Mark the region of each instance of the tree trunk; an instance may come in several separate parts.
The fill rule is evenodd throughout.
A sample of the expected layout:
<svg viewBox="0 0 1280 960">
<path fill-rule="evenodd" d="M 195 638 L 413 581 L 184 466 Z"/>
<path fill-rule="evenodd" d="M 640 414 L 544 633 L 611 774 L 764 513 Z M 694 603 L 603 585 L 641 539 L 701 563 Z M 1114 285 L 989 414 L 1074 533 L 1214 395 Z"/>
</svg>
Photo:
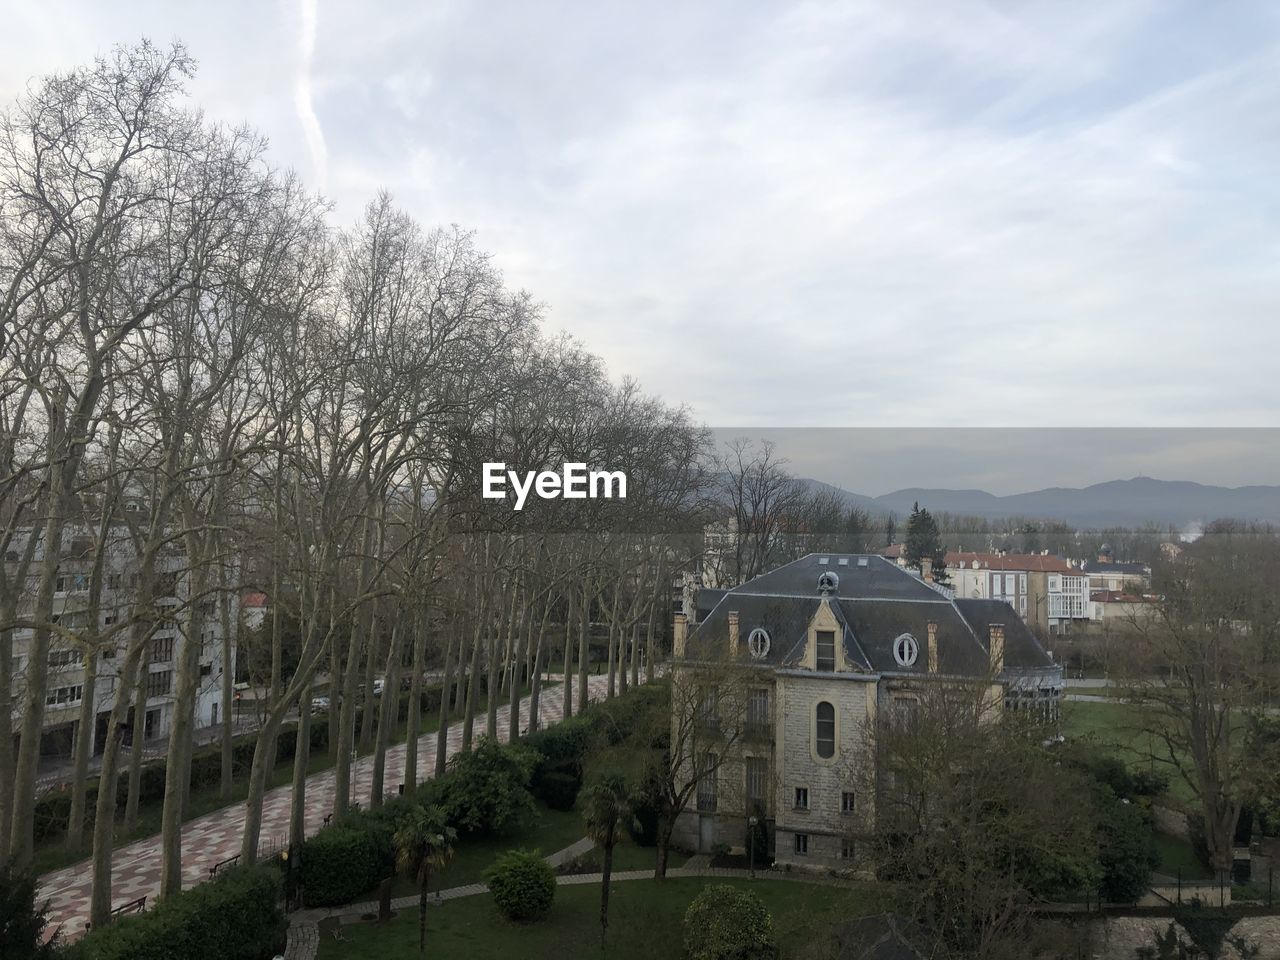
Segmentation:
<svg viewBox="0 0 1280 960">
<path fill-rule="evenodd" d="M 140 806 L 141 772 L 145 747 L 145 721 L 150 669 L 150 656 L 153 640 L 147 637 L 134 687 L 133 714 L 130 727 L 131 741 L 128 774 L 128 790 L 124 821 L 126 830 L 132 830 L 136 825 Z M 120 690 L 126 689 L 122 683 Z"/>
<path fill-rule="evenodd" d="M 100 926 L 108 921 L 111 911 L 112 861 L 116 807 L 117 803 L 118 763 L 121 741 L 120 726 L 129 708 L 129 699 L 118 695 L 110 713 L 99 775 L 99 785 L 96 799 L 91 866 L 92 877 L 90 903 L 90 921 L 95 926 Z M 120 690 L 127 690 L 134 684 L 137 671 L 145 664 L 144 640 L 136 639 L 126 653 L 119 678 Z"/>
<path fill-rule="evenodd" d="M 664 818 L 659 820 L 657 835 L 657 862 L 655 872 L 655 880 L 662 880 L 666 878 L 669 855 L 669 847 L 673 824 Z"/>
<path fill-rule="evenodd" d="M 393 624 L 384 673 L 383 693 L 379 705 L 370 796 L 370 809 L 380 807 L 383 800 L 387 746 L 398 722 L 399 691 L 400 687 L 398 673 L 403 632 L 398 621 Z M 408 714 L 416 713 L 415 706 L 410 702 Z"/>
<path fill-rule="evenodd" d="M 25 697 L 15 773 L 11 788 L 13 798 L 10 852 L 14 865 L 23 869 L 30 864 L 34 850 L 34 808 L 45 704 L 51 631 L 47 625 L 36 626 L 29 643 L 26 664 L 26 688 L 31 694 Z M 41 561 L 33 618 L 44 625 L 50 623 L 58 568 L 61 556 L 65 502 L 63 492 L 65 466 L 56 462 L 51 468 L 49 511 L 43 539 L 44 554 Z"/>
<path fill-rule="evenodd" d="M 600 919 L 601 927 L 601 950 L 605 950 L 605 945 L 608 923 L 608 913 L 610 885 L 614 847 L 614 842 L 611 836 L 604 846 L 603 857 L 601 893 Z"/>
<path fill-rule="evenodd" d="M 578 712 L 585 710 L 588 704 L 588 666 L 591 598 L 584 587 L 582 598 L 583 602 L 580 612 L 580 623 L 578 665 Z"/>
<path fill-rule="evenodd" d="M 220 609 L 222 673 L 220 680 L 221 692 L 221 764 L 220 795 L 223 800 L 230 800 L 233 789 L 234 765 L 234 724 L 233 711 L 234 689 L 234 662 L 232 628 L 232 619 L 230 611 L 230 597 L 227 591 L 225 564 L 219 564 L 219 605 Z M 302 703 L 309 704 L 309 696 L 303 698 Z"/>
<path fill-rule="evenodd" d="M 445 657 L 438 718 L 437 740 L 434 770 L 436 777 L 443 776 L 447 759 L 447 742 L 451 711 L 451 679 L 452 659 L 455 635 L 457 640 L 459 660 L 461 656 L 462 632 L 453 620 L 449 634 L 446 638 Z M 458 702 L 454 698 L 453 705 Z"/>
<path fill-rule="evenodd" d="M 305 805 L 307 772 L 310 750 L 310 711 L 311 687 L 309 683 L 302 688 L 299 698 L 299 719 L 295 737 L 295 752 L 292 775 L 292 790 L 290 816 L 289 845 L 291 859 L 295 856 L 305 838 Z"/>
<path fill-rule="evenodd" d="M 417 765 L 421 719 L 422 683 L 425 659 L 425 646 L 420 617 L 416 607 L 412 622 L 412 669 L 408 710 L 406 720 L 406 738 L 404 772 L 405 795 L 410 796 L 416 791 L 417 779 Z"/>
<path fill-rule="evenodd" d="M 380 619 L 376 607 L 372 614 L 365 655 L 365 667 L 362 686 L 359 698 L 364 706 L 361 716 L 359 743 L 360 749 L 367 751 L 373 743 L 376 725 L 381 711 L 375 708 L 378 704 L 374 694 L 375 671 L 380 647 L 379 636 Z M 386 697 L 388 681 L 384 674 L 384 701 Z"/>
<path fill-rule="evenodd" d="M 88 766 L 93 743 L 93 735 L 96 723 L 96 681 L 100 654 L 95 643 L 89 643 L 86 650 L 83 677 L 83 698 L 80 707 L 74 747 L 71 799 L 65 846 L 67 850 L 78 850 L 83 843 L 87 801 Z M 96 626 L 97 608 L 91 603 L 91 614 L 95 619 L 93 632 L 96 636 Z"/>
<path fill-rule="evenodd" d="M 567 599 L 567 607 L 563 635 L 563 689 L 562 718 L 567 719 L 573 715 L 572 660 L 571 625 L 575 619 L 575 593 L 570 589 Z"/>
</svg>

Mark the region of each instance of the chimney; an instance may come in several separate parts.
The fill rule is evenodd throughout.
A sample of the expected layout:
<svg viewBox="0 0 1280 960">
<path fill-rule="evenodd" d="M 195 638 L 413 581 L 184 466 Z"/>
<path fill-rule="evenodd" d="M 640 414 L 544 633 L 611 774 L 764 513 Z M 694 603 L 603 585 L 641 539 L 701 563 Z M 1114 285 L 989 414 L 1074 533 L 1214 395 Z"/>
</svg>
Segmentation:
<svg viewBox="0 0 1280 960">
<path fill-rule="evenodd" d="M 923 580 L 928 583 L 933 583 L 932 560 L 931 558 L 926 557 L 921 559 L 921 570 Z"/>
<path fill-rule="evenodd" d="M 937 633 L 938 625 L 936 621 L 929 621 L 927 624 L 927 639 L 928 669 L 930 673 L 938 673 L 938 654 Z"/>
<path fill-rule="evenodd" d="M 737 611 L 728 611 L 728 640 L 730 656 L 737 656 L 739 652 L 740 642 L 740 638 L 739 615 Z"/>
<path fill-rule="evenodd" d="M 673 658 L 677 659 L 684 659 L 687 635 L 687 616 L 683 613 L 677 613 L 674 618 L 673 641 Z"/>
<path fill-rule="evenodd" d="M 989 625 L 990 634 L 989 647 L 990 668 L 993 675 L 1000 675 L 1004 669 L 1004 658 L 1005 646 L 1004 625 L 1000 623 L 993 623 Z"/>
</svg>

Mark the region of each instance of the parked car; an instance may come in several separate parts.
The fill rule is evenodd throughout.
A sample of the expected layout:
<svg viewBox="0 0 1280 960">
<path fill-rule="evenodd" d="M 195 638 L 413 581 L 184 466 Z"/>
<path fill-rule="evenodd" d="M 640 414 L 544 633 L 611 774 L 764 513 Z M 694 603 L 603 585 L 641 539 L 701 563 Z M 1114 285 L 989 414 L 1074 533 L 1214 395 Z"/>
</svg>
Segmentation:
<svg viewBox="0 0 1280 960">
<path fill-rule="evenodd" d="M 330 698 L 326 696 L 316 696 L 311 699 L 311 711 L 314 713 L 329 711 L 330 707 Z"/>
</svg>

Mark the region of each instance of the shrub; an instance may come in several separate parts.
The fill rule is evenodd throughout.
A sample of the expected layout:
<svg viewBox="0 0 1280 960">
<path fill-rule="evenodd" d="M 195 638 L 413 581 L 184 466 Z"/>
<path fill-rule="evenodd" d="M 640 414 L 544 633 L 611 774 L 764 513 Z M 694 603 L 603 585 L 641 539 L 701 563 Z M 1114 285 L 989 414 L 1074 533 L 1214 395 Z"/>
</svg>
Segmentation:
<svg viewBox="0 0 1280 960">
<path fill-rule="evenodd" d="M 386 817 L 354 814 L 341 822 L 322 830 L 304 844 L 300 853 L 300 874 L 304 903 L 308 907 L 331 906 L 349 903 L 373 888 L 383 879 L 393 874 L 394 854 L 392 843 L 395 822 Z"/>
<path fill-rule="evenodd" d="M 19 871 L 10 864 L 0 864 L 0 950 L 7 960 L 52 960 L 56 955 L 57 935 L 49 942 L 44 942 L 47 923 L 44 906 L 36 903 L 36 880 L 29 871 Z"/>
<path fill-rule="evenodd" d="M 281 882 L 277 869 L 261 865 L 252 867 L 232 867 L 210 881 L 159 901 L 155 908 L 141 915 L 124 917 L 89 934 L 72 949 L 70 956 L 84 960 L 196 960 L 266 960 L 284 944 L 287 921 L 280 907 Z"/>
<path fill-rule="evenodd" d="M 551 772 L 543 776 L 537 795 L 547 806 L 555 810 L 566 811 L 573 809 L 582 785 L 581 775 L 575 775 L 571 773 Z"/>
<path fill-rule="evenodd" d="M 707 886 L 691 903 L 684 917 L 684 939 L 686 952 L 690 960 L 772 960 L 778 956 L 772 918 L 761 899 L 753 892 L 724 884 Z"/>
<path fill-rule="evenodd" d="M 542 918 L 550 909 L 554 900 L 556 883 L 554 871 L 537 851 L 513 850 L 503 855 L 485 872 L 484 877 L 499 911 L 509 919 L 519 922 L 531 922 Z"/>
<path fill-rule="evenodd" d="M 651 790 L 646 790 L 632 799 L 632 819 L 626 824 L 628 833 L 635 844 L 645 847 L 655 847 L 657 843 L 658 826 L 661 816 L 658 800 Z"/>
<path fill-rule="evenodd" d="M 1100 830 L 1099 863 L 1102 873 L 1100 892 L 1105 901 L 1133 903 L 1145 893 L 1149 885 L 1152 871 L 1158 862 L 1153 843 L 1153 826 L 1150 814 L 1140 806 L 1112 797 L 1100 805 Z"/>
<path fill-rule="evenodd" d="M 494 738 L 480 737 L 473 750 L 455 755 L 448 763 L 447 783 L 439 785 L 439 798 L 432 798 L 444 808 L 448 822 L 461 832 L 476 834 L 505 833 L 516 827 L 535 810 L 535 803 L 527 787 L 538 756 L 521 745 L 501 746 Z"/>
</svg>

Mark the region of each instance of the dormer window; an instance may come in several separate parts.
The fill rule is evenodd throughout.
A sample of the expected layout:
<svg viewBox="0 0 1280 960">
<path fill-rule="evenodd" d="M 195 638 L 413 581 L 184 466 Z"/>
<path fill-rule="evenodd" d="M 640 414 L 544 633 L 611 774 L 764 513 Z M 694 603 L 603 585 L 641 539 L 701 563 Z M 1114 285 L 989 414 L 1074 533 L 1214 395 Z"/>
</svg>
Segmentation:
<svg viewBox="0 0 1280 960">
<path fill-rule="evenodd" d="M 835 592 L 838 588 L 839 582 L 839 576 L 833 571 L 826 571 L 819 576 L 818 585 L 819 592 L 825 595 Z"/>
<path fill-rule="evenodd" d="M 768 633 L 764 628 L 756 627 L 750 633 L 748 637 L 748 649 L 752 658 L 757 660 L 762 659 L 768 654 L 770 647 L 770 638 Z"/>
<path fill-rule="evenodd" d="M 835 672 L 835 632 L 828 630 L 819 630 L 815 632 L 816 638 L 816 656 L 815 667 L 818 672 Z"/>
</svg>

